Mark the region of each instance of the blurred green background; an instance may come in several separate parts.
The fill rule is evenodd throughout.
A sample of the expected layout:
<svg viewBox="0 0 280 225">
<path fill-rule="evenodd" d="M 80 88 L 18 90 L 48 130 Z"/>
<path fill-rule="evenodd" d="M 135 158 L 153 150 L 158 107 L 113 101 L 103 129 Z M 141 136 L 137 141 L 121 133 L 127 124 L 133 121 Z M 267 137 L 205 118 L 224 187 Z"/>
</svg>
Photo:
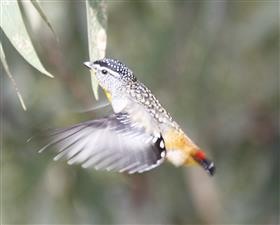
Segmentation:
<svg viewBox="0 0 280 225">
<path fill-rule="evenodd" d="M 51 152 L 41 155 L 36 152 L 40 145 L 36 140 L 26 144 L 28 138 L 49 127 L 61 127 L 102 115 L 102 111 L 87 113 L 76 113 L 98 104 L 93 97 L 88 70 L 81 64 L 88 59 L 85 1 L 43 1 L 42 5 L 59 39 L 58 45 L 45 24 L 34 21 L 33 38 L 40 57 L 47 70 L 56 76 L 54 80 L 42 75 L 23 60 L 1 32 L 1 38 L 8 62 L 29 109 L 24 113 L 19 103 L 14 90 L 7 76 L 1 76 L 1 124 L 3 133 L 2 146 L 2 224 L 9 224 L 279 224 L 279 13 L 279 1 L 137 1 L 108 1 L 107 7 L 108 21 L 107 33 L 108 37 L 107 57 L 117 58 L 129 66 L 140 80 L 145 83 L 193 140 L 206 150 L 217 166 L 217 173 L 212 179 L 198 167 L 176 168 L 167 163 L 152 171 L 141 175 L 124 175 L 83 169 L 79 166 L 68 166 L 65 161 L 53 162 Z"/>
</svg>

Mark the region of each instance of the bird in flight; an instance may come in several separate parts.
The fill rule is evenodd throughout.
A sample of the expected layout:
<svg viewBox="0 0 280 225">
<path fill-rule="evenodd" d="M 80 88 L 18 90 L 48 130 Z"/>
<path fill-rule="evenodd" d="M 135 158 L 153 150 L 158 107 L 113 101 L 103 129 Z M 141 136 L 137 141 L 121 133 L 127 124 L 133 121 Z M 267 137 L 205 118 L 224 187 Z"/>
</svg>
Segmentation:
<svg viewBox="0 0 280 225">
<path fill-rule="evenodd" d="M 146 86 L 138 80 L 132 71 L 124 64 L 117 60 L 108 58 L 104 58 L 93 62 L 86 62 L 83 64 L 91 70 L 94 70 L 99 84 L 104 90 L 109 100 L 114 112 L 112 115 L 99 119 L 87 121 L 62 129 L 56 129 L 49 133 L 50 142 L 39 150 L 40 153 L 54 145 L 57 152 L 54 160 L 65 158 L 68 164 L 81 164 L 83 168 L 93 167 L 98 170 L 114 171 L 131 173 L 141 173 L 157 167 L 167 160 L 176 166 L 193 165 L 199 165 L 212 176 L 215 171 L 214 163 L 207 158 L 205 153 L 190 139 L 162 106 L 156 98 Z"/>
</svg>

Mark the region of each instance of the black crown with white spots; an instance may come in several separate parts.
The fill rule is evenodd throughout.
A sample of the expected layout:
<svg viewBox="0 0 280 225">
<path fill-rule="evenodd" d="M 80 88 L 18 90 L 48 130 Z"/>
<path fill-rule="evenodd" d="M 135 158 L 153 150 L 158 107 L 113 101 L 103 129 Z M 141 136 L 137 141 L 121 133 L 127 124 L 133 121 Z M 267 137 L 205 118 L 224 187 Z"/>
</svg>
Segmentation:
<svg viewBox="0 0 280 225">
<path fill-rule="evenodd" d="M 132 71 L 124 64 L 118 60 L 106 58 L 103 59 L 99 60 L 98 60 L 93 63 L 93 64 L 97 64 L 103 67 L 105 67 L 111 70 L 120 74 L 122 79 L 128 80 L 135 81 L 137 80 L 135 76 L 134 76 Z"/>
</svg>

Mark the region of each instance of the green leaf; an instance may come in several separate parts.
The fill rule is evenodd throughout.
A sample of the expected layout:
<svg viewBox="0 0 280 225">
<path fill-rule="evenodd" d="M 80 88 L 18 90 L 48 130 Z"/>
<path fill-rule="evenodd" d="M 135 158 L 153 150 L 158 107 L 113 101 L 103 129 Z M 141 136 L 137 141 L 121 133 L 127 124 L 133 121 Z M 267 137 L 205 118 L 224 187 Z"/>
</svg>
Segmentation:
<svg viewBox="0 0 280 225">
<path fill-rule="evenodd" d="M 42 19 L 47 25 L 53 34 L 56 40 L 58 41 L 57 35 L 56 34 L 51 24 L 48 19 L 48 18 L 42 9 L 42 7 L 40 5 L 40 1 L 36 0 L 30 0 L 34 7 L 37 11 L 38 12 Z"/>
<path fill-rule="evenodd" d="M 90 61 L 93 61 L 105 57 L 106 46 L 107 42 L 106 28 L 107 20 L 105 2 L 104 0 L 87 0 L 86 3 L 87 18 L 88 40 L 89 53 Z M 95 98 L 98 99 L 98 82 L 95 75 L 93 71 L 91 71 L 91 75 L 92 87 Z"/>
<path fill-rule="evenodd" d="M 21 104 L 24 111 L 28 110 L 27 109 L 25 105 L 24 101 L 22 97 L 22 95 L 21 95 L 15 80 L 9 69 L 9 67 L 7 63 L 4 51 L 1 42 L 0 45 L 0 59 L 2 63 L 7 75 L 11 81 L 13 86 L 15 90 L 19 100 Z"/>
<path fill-rule="evenodd" d="M 34 48 L 25 26 L 19 6 L 16 1 L 1 1 L 1 9 L 2 14 L 1 27 L 9 40 L 16 49 L 28 63 L 29 63 L 35 68 L 42 73 L 48 76 L 53 78 L 53 76 L 45 69 L 41 63 L 39 58 Z"/>
</svg>

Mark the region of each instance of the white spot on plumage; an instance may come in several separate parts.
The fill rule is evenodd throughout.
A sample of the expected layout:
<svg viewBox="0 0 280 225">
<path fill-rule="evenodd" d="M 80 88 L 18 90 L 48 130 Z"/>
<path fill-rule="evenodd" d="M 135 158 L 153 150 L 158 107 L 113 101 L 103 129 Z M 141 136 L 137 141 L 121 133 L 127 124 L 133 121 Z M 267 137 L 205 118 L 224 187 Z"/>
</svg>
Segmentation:
<svg viewBox="0 0 280 225">
<path fill-rule="evenodd" d="M 176 166 L 180 166 L 185 162 L 186 158 L 185 159 L 185 154 L 183 154 L 183 152 L 179 150 L 171 150 L 167 151 L 167 159 Z"/>
<path fill-rule="evenodd" d="M 160 148 L 163 149 L 164 149 L 165 145 L 164 147 L 164 143 L 162 139 L 160 143 Z"/>
</svg>

